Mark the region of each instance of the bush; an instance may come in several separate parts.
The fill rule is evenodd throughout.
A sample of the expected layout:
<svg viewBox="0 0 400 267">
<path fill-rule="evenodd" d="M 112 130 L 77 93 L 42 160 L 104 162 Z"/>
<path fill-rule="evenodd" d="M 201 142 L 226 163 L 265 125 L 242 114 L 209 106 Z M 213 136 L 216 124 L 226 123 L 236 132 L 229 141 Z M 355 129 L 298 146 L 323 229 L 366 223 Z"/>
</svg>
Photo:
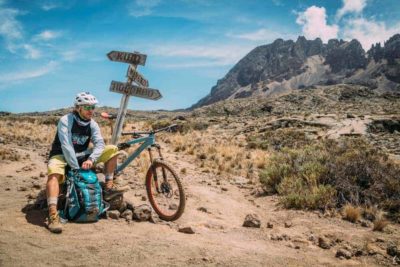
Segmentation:
<svg viewBox="0 0 400 267">
<path fill-rule="evenodd" d="M 360 220 L 361 214 L 361 209 L 350 204 L 348 204 L 344 206 L 343 211 L 343 219 L 347 220 L 353 223 L 355 223 Z"/>
<path fill-rule="evenodd" d="M 268 165 L 259 175 L 261 183 L 265 186 L 266 192 L 277 193 L 282 196 L 281 203 L 288 208 L 324 209 L 330 207 L 340 208 L 349 203 L 355 206 L 372 206 L 376 204 L 387 211 L 392 215 L 398 215 L 400 211 L 400 180 L 397 176 L 400 172 L 400 167 L 389 160 L 387 156 L 373 148 L 360 139 L 346 139 L 339 142 L 328 140 L 299 149 L 284 149 L 272 156 Z"/>
</svg>

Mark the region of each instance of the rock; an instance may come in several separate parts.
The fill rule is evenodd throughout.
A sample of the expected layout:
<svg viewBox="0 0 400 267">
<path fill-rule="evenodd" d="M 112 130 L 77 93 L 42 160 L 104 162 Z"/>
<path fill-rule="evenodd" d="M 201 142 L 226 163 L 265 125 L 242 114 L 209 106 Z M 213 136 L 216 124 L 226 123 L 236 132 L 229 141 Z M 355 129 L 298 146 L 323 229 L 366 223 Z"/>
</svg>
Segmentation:
<svg viewBox="0 0 400 267">
<path fill-rule="evenodd" d="M 25 186 L 21 186 L 17 188 L 17 191 L 27 191 L 27 188 Z"/>
<path fill-rule="evenodd" d="M 34 183 L 33 181 L 33 188 L 38 189 L 40 190 L 41 188 L 41 184 L 35 181 Z"/>
<path fill-rule="evenodd" d="M 133 211 L 129 209 L 126 209 L 125 211 L 121 213 L 120 217 L 126 219 L 127 221 L 131 221 L 133 217 Z"/>
<path fill-rule="evenodd" d="M 325 237 L 322 236 L 318 238 L 318 246 L 324 249 L 329 249 L 331 248 L 331 244 L 330 240 Z"/>
<path fill-rule="evenodd" d="M 123 195 L 121 195 L 123 194 L 119 195 L 108 201 L 109 205 L 110 203 L 110 209 L 108 210 L 119 210 L 123 204 Z"/>
<path fill-rule="evenodd" d="M 174 203 L 173 203 L 169 205 L 169 209 L 172 210 L 177 210 L 178 209 L 178 205 Z"/>
<path fill-rule="evenodd" d="M 247 227 L 260 228 L 261 224 L 259 217 L 257 214 L 249 214 L 247 215 L 246 216 L 243 225 L 245 227 Z"/>
<path fill-rule="evenodd" d="M 33 192 L 32 192 L 28 194 L 27 197 L 29 199 L 36 199 L 37 198 L 37 194 Z"/>
<path fill-rule="evenodd" d="M 346 118 L 355 118 L 355 116 L 353 114 L 349 113 L 348 112 L 346 116 L 348 117 Z"/>
<path fill-rule="evenodd" d="M 151 217 L 152 211 L 149 205 L 145 204 L 138 206 L 134 208 L 133 213 L 133 219 L 140 221 L 148 221 Z"/>
<path fill-rule="evenodd" d="M 197 210 L 203 212 L 208 213 L 208 212 L 207 208 L 203 207 L 199 207 L 198 209 L 197 207 Z"/>
<path fill-rule="evenodd" d="M 157 214 L 153 213 L 152 214 L 150 217 L 149 221 L 152 223 L 156 224 L 164 222 L 159 218 L 159 216 Z"/>
<path fill-rule="evenodd" d="M 178 232 L 189 234 L 194 234 L 195 232 L 193 228 L 189 226 L 184 226 L 186 227 L 180 227 L 178 230 Z"/>
<path fill-rule="evenodd" d="M 120 213 L 122 213 L 127 209 L 127 205 L 126 201 L 123 200 L 120 205 L 118 210 L 119 210 Z"/>
<path fill-rule="evenodd" d="M 387 247 L 386 251 L 388 255 L 395 257 L 396 256 L 400 257 L 400 251 L 399 251 L 397 246 L 394 244 L 389 244 Z"/>
<path fill-rule="evenodd" d="M 367 227 L 368 228 L 372 226 L 372 225 L 369 221 L 365 220 L 360 220 L 360 225 L 363 227 Z"/>
<path fill-rule="evenodd" d="M 342 248 L 338 250 L 337 249 L 336 256 L 337 258 L 341 258 L 342 257 L 348 259 L 350 259 L 352 257 L 352 253 L 349 251 L 343 248 Z"/>
<path fill-rule="evenodd" d="M 292 222 L 290 221 L 285 221 L 284 225 L 286 229 L 287 228 L 288 228 L 292 227 Z"/>
<path fill-rule="evenodd" d="M 142 196 L 141 199 L 143 201 L 147 201 L 147 197 L 146 196 Z"/>
<path fill-rule="evenodd" d="M 12 189 L 10 187 L 6 187 L 5 190 L 6 191 L 10 191 Z"/>
<path fill-rule="evenodd" d="M 43 172 L 41 172 L 39 176 L 41 177 L 45 177 L 45 173 Z"/>
<path fill-rule="evenodd" d="M 273 226 L 273 223 L 271 222 L 267 222 L 267 228 L 271 228 L 272 230 Z"/>
<path fill-rule="evenodd" d="M 128 200 L 124 201 L 126 202 L 126 208 L 132 211 L 134 210 L 134 203 L 132 201 Z"/>
<path fill-rule="evenodd" d="M 120 216 L 120 212 L 117 210 L 110 210 L 106 212 L 107 216 L 107 218 L 109 218 L 113 219 L 118 220 Z"/>
</svg>

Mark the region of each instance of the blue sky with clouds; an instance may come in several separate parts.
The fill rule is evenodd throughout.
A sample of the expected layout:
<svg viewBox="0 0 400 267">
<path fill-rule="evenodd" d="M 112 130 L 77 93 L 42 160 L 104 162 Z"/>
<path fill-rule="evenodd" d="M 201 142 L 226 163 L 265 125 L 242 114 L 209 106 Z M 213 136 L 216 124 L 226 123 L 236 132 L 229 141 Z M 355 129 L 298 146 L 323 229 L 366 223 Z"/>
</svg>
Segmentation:
<svg viewBox="0 0 400 267">
<path fill-rule="evenodd" d="M 0 110 L 15 112 L 42 111 L 71 106 L 75 94 L 81 91 L 89 91 L 98 97 L 101 105 L 119 107 L 121 95 L 108 91 L 111 80 L 126 81 L 127 64 L 108 61 L 106 55 L 110 50 L 137 51 L 148 55 L 146 66 L 139 66 L 138 70 L 149 80 L 150 87 L 160 89 L 163 99 L 155 101 L 132 97 L 129 104 L 130 109 L 149 110 L 187 108 L 210 92 L 211 87 L 233 67 L 235 63 L 258 45 L 267 44 L 278 38 L 295 40 L 299 34 L 311 39 L 319 37 L 325 42 L 331 38 L 358 39 L 366 50 L 375 42 L 382 42 L 400 31 L 400 9 L 398 0 L 191 0 L 89 0 L 85 1 L 71 0 L 0 0 Z"/>
</svg>

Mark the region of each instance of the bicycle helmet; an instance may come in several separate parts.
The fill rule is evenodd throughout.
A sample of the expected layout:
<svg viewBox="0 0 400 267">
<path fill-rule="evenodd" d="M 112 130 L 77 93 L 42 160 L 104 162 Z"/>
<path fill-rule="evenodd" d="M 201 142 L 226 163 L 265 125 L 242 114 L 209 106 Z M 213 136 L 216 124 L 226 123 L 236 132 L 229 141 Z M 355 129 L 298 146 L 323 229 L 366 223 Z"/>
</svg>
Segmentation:
<svg viewBox="0 0 400 267">
<path fill-rule="evenodd" d="M 84 105 L 94 105 L 98 103 L 98 102 L 95 96 L 92 95 L 88 92 L 80 92 L 82 93 L 78 93 L 76 97 L 74 102 L 75 106 Z"/>
</svg>

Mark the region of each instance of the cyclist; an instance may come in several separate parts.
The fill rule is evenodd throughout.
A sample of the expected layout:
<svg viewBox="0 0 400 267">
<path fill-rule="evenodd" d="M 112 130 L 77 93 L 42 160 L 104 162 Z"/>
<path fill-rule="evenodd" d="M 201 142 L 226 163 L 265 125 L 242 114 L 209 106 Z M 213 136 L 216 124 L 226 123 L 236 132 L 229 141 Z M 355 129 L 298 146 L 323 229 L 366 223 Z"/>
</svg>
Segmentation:
<svg viewBox="0 0 400 267">
<path fill-rule="evenodd" d="M 62 233 L 62 227 L 57 210 L 57 204 L 59 192 L 59 185 L 65 182 L 65 168 L 68 164 L 72 170 L 83 169 L 89 169 L 99 162 L 104 163 L 105 181 L 104 197 L 107 201 L 117 194 L 121 194 L 130 188 L 116 186 L 113 182 L 113 177 L 117 164 L 118 147 L 111 145 L 105 145 L 100 129 L 97 123 L 92 119 L 95 107 L 98 102 L 94 96 L 87 92 L 80 92 L 76 97 L 74 102 L 75 108 L 72 112 L 64 116 L 59 120 L 56 133 L 49 156 L 48 169 L 48 178 L 46 187 L 47 191 L 47 200 L 49 211 L 49 220 L 48 229 L 54 233 Z M 89 142 L 93 142 L 93 148 L 89 148 Z"/>
</svg>

